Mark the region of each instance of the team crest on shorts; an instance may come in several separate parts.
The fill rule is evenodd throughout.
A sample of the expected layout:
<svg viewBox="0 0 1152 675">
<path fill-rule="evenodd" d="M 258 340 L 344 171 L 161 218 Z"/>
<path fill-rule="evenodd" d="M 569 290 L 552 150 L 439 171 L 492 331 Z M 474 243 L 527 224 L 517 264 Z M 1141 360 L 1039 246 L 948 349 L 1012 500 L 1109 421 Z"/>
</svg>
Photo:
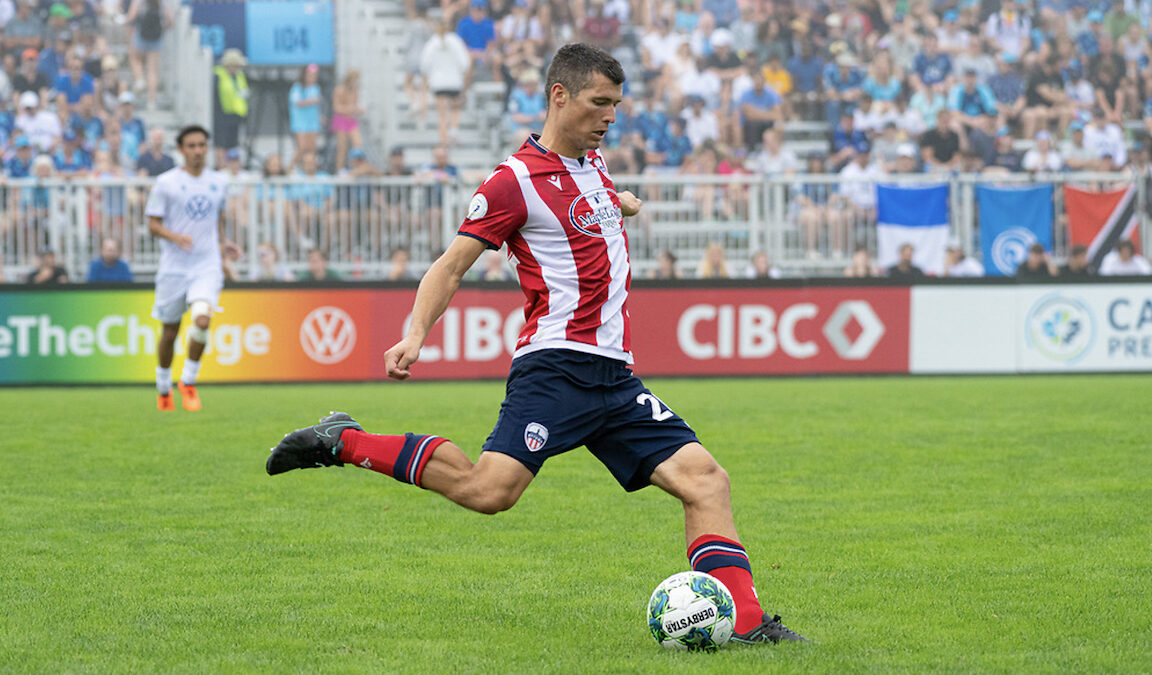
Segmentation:
<svg viewBox="0 0 1152 675">
<path fill-rule="evenodd" d="M 533 422 L 528 424 L 525 428 L 524 435 L 524 442 L 529 451 L 536 452 L 540 450 L 547 442 L 549 433 L 546 427 L 538 423 Z"/>
</svg>

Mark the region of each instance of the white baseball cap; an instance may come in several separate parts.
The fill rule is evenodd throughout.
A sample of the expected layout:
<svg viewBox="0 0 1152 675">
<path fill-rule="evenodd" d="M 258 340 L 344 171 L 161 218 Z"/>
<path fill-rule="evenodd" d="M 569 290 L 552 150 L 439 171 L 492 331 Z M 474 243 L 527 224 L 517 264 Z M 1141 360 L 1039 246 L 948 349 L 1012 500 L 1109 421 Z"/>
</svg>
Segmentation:
<svg viewBox="0 0 1152 675">
<path fill-rule="evenodd" d="M 39 106 L 39 97 L 34 91 L 27 91 L 22 93 L 19 99 L 19 106 L 22 108 L 34 108 Z"/>
</svg>

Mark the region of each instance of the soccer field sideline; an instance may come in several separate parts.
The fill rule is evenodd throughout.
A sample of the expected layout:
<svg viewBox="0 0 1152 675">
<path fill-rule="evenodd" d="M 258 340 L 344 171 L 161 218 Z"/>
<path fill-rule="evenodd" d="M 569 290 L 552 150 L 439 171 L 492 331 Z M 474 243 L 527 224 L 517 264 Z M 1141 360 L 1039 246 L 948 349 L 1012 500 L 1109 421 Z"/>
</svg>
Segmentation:
<svg viewBox="0 0 1152 675">
<path fill-rule="evenodd" d="M 0 665 L 13 672 L 118 671 L 652 672 L 869 671 L 893 670 L 1141 672 L 1152 659 L 1147 624 L 1152 461 L 1141 421 L 1148 380 L 1142 376 L 1078 377 L 651 380 L 652 390 L 691 423 L 732 475 L 736 515 L 766 606 L 818 644 L 726 649 L 714 655 L 664 653 L 647 634 L 642 610 L 655 583 L 686 566 L 678 505 L 654 489 L 625 495 L 585 451 L 551 460 L 514 510 L 491 518 L 464 512 L 438 497 L 353 468 L 263 476 L 267 448 L 285 432 L 333 409 L 349 409 L 371 430 L 441 433 L 475 453 L 494 421 L 504 387 L 495 383 L 203 387 L 204 413 L 158 416 L 146 387 L 0 389 L 0 406 L 9 422 L 0 487 L 6 544 L 0 550 Z"/>
</svg>

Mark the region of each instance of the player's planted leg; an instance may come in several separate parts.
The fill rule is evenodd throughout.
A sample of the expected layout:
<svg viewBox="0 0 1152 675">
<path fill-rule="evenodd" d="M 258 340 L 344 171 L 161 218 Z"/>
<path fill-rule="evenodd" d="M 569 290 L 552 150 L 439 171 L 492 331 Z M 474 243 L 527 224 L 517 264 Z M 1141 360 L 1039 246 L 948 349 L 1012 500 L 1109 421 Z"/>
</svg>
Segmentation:
<svg viewBox="0 0 1152 675">
<path fill-rule="evenodd" d="M 737 610 L 737 622 L 732 640 L 739 642 L 777 642 L 781 640 L 806 641 L 803 637 L 779 624 L 779 616 L 764 614 L 755 589 L 749 558 L 738 538 L 732 516 L 728 474 L 700 444 L 691 442 L 658 466 L 651 476 L 652 483 L 681 500 L 685 513 L 685 527 L 689 560 L 693 570 L 707 573 L 721 580 L 732 594 Z"/>
<path fill-rule="evenodd" d="M 181 395 L 181 402 L 185 410 L 192 412 L 201 411 L 202 405 L 195 385 L 198 377 L 202 356 L 209 338 L 209 328 L 211 313 L 211 306 L 207 301 L 197 300 L 190 303 L 190 310 L 192 322 L 188 332 L 188 352 L 184 363 L 180 380 L 177 387 Z"/>
<path fill-rule="evenodd" d="M 157 408 L 162 411 L 175 411 L 174 400 L 171 390 L 172 386 L 171 367 L 174 355 L 174 346 L 179 330 L 180 322 L 170 324 L 166 323 L 162 325 L 162 332 L 157 346 L 158 364 L 156 371 L 157 403 Z"/>
</svg>

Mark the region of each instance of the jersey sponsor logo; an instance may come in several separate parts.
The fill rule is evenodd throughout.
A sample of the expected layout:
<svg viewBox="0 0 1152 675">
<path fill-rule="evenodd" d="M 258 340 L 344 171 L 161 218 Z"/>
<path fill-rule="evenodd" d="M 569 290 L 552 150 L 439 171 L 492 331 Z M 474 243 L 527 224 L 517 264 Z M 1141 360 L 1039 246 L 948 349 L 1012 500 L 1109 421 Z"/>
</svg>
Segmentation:
<svg viewBox="0 0 1152 675">
<path fill-rule="evenodd" d="M 325 365 L 335 364 L 344 361 L 352 352 L 356 342 L 356 326 L 350 315 L 342 309 L 332 306 L 324 306 L 315 309 L 306 316 L 300 327 L 300 343 L 305 354 L 315 362 Z"/>
<path fill-rule="evenodd" d="M 600 187 L 583 193 L 572 202 L 569 209 L 569 218 L 572 226 L 585 235 L 602 238 L 606 238 L 620 235 L 623 230 L 623 218 L 614 189 Z"/>
<path fill-rule="evenodd" d="M 548 439 L 549 433 L 547 428 L 540 424 L 534 422 L 529 424 L 525 427 L 524 436 L 524 442 L 529 451 L 536 452 L 543 448 Z"/>
<path fill-rule="evenodd" d="M 476 220 L 482 218 L 486 215 L 488 208 L 488 202 L 484 194 L 476 193 L 469 204 L 466 220 Z"/>
<path fill-rule="evenodd" d="M 185 205 L 185 212 L 188 218 L 195 221 L 202 220 L 209 216 L 213 208 L 213 201 L 206 196 L 197 194 L 189 198 Z"/>
</svg>

